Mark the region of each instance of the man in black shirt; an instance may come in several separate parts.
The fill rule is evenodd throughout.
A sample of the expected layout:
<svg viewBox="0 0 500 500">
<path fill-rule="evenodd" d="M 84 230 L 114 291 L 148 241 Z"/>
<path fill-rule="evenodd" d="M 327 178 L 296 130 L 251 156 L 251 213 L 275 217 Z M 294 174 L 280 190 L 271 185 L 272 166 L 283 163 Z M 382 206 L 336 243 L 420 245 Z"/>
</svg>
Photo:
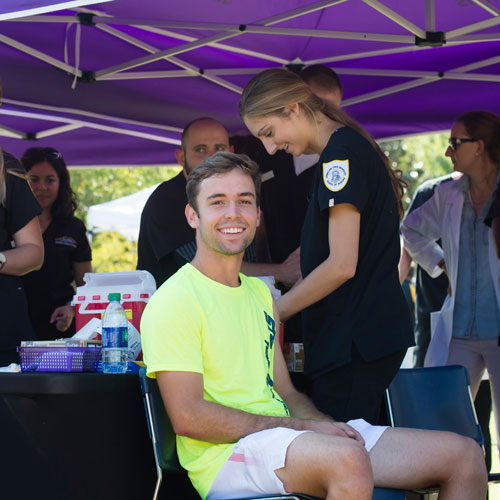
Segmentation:
<svg viewBox="0 0 500 500">
<path fill-rule="evenodd" d="M 197 166 L 206 158 L 219 151 L 232 151 L 228 133 L 224 126 L 212 118 L 199 118 L 189 123 L 184 129 L 181 141 L 182 149 L 175 151 L 177 162 L 182 166 L 182 170 L 176 177 L 159 185 L 147 201 L 142 213 L 138 244 L 138 259 L 137 268 L 149 271 L 154 277 L 158 287 L 186 263 L 191 261 L 196 252 L 195 231 L 186 223 L 185 210 L 187 199 L 185 190 L 187 177 L 190 171 Z M 287 282 L 291 279 L 289 275 L 298 275 L 298 258 L 294 267 L 287 264 L 276 264 L 258 263 L 254 244 L 245 251 L 242 272 L 250 276 L 275 276 L 276 280 Z"/>
<path fill-rule="evenodd" d="M 175 151 L 177 161 L 182 167 L 182 171 L 174 178 L 159 185 L 147 201 L 142 213 L 138 243 L 138 258 L 137 269 L 143 269 L 148 271 L 154 276 L 158 288 L 167 279 L 194 256 L 196 249 L 194 239 L 196 235 L 186 222 L 184 212 L 187 201 L 185 190 L 187 177 L 190 171 L 200 163 L 205 158 L 217 151 L 230 151 L 227 131 L 220 123 L 208 118 L 201 118 L 188 124 L 182 133 L 182 149 Z"/>
</svg>

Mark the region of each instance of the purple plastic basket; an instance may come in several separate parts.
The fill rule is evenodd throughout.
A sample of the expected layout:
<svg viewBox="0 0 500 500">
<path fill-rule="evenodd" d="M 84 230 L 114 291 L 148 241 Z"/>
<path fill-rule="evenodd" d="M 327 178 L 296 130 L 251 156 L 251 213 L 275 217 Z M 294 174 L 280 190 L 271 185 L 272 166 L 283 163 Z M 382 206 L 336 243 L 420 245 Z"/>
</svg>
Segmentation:
<svg viewBox="0 0 500 500">
<path fill-rule="evenodd" d="M 100 358 L 101 347 L 17 347 L 20 357 L 21 371 L 27 372 L 95 372 Z"/>
</svg>

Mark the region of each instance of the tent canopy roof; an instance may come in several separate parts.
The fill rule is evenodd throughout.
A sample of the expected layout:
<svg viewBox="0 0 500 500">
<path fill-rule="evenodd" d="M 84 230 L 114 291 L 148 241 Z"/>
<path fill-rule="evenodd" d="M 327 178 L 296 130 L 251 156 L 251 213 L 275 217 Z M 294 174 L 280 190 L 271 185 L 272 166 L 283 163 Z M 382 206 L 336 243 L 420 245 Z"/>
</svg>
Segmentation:
<svg viewBox="0 0 500 500">
<path fill-rule="evenodd" d="M 0 55 L 4 97 L 0 113 L 0 144 L 18 156 L 26 147 L 49 144 L 61 150 L 70 165 L 155 164 L 173 163 L 183 125 L 198 116 L 211 116 L 223 122 L 233 134 L 244 129 L 236 113 L 240 91 L 252 76 L 264 68 L 319 63 L 332 67 L 340 75 L 344 88 L 343 108 L 378 138 L 449 129 L 455 118 L 464 111 L 480 108 L 500 113 L 500 8 L 488 0 L 451 0 L 408 2 L 397 0 L 255 0 L 251 2 L 230 2 L 226 0 L 118 0 L 15 20 L 0 21 Z"/>
</svg>

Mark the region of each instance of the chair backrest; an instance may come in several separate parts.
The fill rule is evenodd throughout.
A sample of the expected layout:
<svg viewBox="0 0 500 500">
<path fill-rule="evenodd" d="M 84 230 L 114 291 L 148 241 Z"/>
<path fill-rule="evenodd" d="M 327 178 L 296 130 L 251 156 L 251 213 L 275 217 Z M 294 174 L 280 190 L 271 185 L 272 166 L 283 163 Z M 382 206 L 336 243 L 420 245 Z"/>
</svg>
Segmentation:
<svg viewBox="0 0 500 500">
<path fill-rule="evenodd" d="M 401 369 L 391 383 L 386 392 L 386 399 L 392 426 L 435 430 L 452 431 L 472 438 L 482 446 L 484 439 L 475 412 L 470 391 L 470 380 L 466 369 L 462 366 L 450 366 L 407 369 Z"/>
<path fill-rule="evenodd" d="M 167 414 L 156 379 L 152 379 L 146 376 L 146 371 L 145 367 L 141 367 L 139 374 L 142 393 L 145 399 L 146 413 L 149 414 L 148 423 L 159 466 L 166 471 L 182 472 L 183 470 L 179 463 L 176 450 L 176 437 L 170 421 Z"/>
</svg>

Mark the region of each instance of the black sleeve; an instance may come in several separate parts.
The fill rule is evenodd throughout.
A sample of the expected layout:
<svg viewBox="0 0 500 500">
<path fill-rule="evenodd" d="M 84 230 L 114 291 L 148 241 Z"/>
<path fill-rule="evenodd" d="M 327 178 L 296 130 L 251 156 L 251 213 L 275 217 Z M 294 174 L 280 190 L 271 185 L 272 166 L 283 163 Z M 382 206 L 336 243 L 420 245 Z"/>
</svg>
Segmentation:
<svg viewBox="0 0 500 500">
<path fill-rule="evenodd" d="M 6 224 L 5 228 L 9 235 L 13 235 L 22 228 L 35 217 L 41 213 L 41 208 L 36 199 L 26 179 L 18 172 L 7 171 L 6 176 L 6 198 L 5 202 L 6 216 Z"/>
<path fill-rule="evenodd" d="M 72 256 L 72 261 L 77 262 L 88 262 L 92 260 L 91 250 L 87 236 L 85 226 L 81 220 L 75 217 L 73 221 L 75 228 L 75 232 L 74 237 L 77 242 L 77 247 L 75 251 Z"/>
<path fill-rule="evenodd" d="M 354 205 L 358 210 L 361 213 L 367 201 L 369 193 L 367 183 L 367 177 L 364 172 L 370 159 L 363 160 L 363 155 L 359 155 L 354 152 L 352 145 L 344 145 L 326 149 L 321 157 L 319 167 L 321 171 L 319 172 L 320 178 L 318 184 L 318 201 L 320 210 L 322 211 L 330 207 L 344 203 L 348 203 Z"/>
</svg>

